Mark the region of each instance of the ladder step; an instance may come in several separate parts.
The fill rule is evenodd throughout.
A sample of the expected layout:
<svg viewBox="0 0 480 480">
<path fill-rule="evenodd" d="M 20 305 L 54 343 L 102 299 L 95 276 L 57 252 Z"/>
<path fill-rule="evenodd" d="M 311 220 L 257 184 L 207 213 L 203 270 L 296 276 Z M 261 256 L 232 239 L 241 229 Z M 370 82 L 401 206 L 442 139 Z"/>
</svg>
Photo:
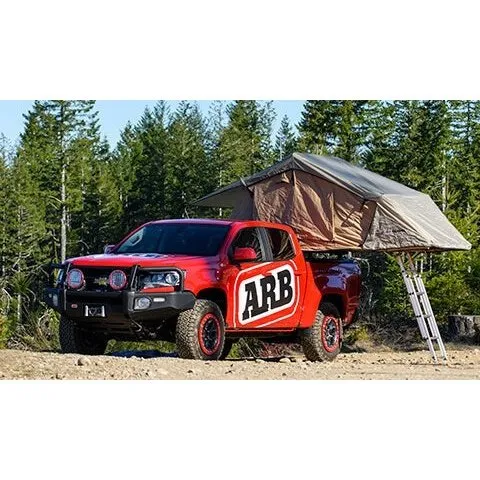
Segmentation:
<svg viewBox="0 0 480 480">
<path fill-rule="evenodd" d="M 418 314 L 420 315 L 415 315 L 416 319 L 421 318 L 427 319 L 434 318 L 434 315 L 430 314 Z"/>
</svg>

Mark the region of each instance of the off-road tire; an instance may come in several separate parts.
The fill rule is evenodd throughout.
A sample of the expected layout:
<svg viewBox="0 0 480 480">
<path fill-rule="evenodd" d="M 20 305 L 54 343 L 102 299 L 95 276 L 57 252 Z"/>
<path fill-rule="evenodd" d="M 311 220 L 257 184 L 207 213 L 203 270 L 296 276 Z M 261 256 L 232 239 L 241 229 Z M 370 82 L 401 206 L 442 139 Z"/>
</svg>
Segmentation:
<svg viewBox="0 0 480 480">
<path fill-rule="evenodd" d="M 79 329 L 71 319 L 65 316 L 61 316 L 59 327 L 59 339 L 62 353 L 76 353 L 90 355 L 104 355 L 107 346 L 108 339 L 104 337 Z"/>
<path fill-rule="evenodd" d="M 194 307 L 181 313 L 178 318 L 176 328 L 176 346 L 179 357 L 187 359 L 210 360 L 215 360 L 220 359 L 224 349 L 225 341 L 225 326 L 223 316 L 221 311 L 217 304 L 208 300 L 196 300 Z"/>
<path fill-rule="evenodd" d="M 224 360 L 229 354 L 235 342 L 234 340 L 226 338 L 224 343 L 224 347 L 222 353 L 219 358 L 220 360 Z"/>
<path fill-rule="evenodd" d="M 311 328 L 300 331 L 300 341 L 306 358 L 311 361 L 331 361 L 337 356 L 341 349 L 343 333 L 342 328 L 342 321 L 337 308 L 329 302 L 321 303 L 320 309 L 317 311 L 315 320 Z"/>
</svg>

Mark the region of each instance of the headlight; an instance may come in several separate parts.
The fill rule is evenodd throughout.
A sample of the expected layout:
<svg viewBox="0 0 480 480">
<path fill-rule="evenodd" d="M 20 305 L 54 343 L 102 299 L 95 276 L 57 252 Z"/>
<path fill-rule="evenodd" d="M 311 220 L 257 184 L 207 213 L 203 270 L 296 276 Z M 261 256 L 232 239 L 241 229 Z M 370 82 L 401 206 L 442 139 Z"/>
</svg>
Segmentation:
<svg viewBox="0 0 480 480">
<path fill-rule="evenodd" d="M 178 285 L 180 281 L 180 277 L 178 273 L 176 272 L 169 272 L 164 275 L 164 280 L 166 284 L 170 286 L 174 286 Z"/>
<path fill-rule="evenodd" d="M 145 289 L 152 288 L 176 286 L 180 284 L 180 276 L 178 272 L 174 271 L 167 271 L 161 272 L 148 274 L 144 276 L 141 281 L 141 288 Z"/>
<path fill-rule="evenodd" d="M 67 280 L 67 284 L 70 288 L 75 289 L 81 288 L 84 284 L 85 283 L 84 276 L 81 270 L 77 269 L 72 269 L 68 271 Z"/>
<path fill-rule="evenodd" d="M 123 289 L 126 286 L 127 282 L 127 277 L 125 273 L 123 271 L 119 270 L 115 270 L 110 273 L 109 278 L 109 284 L 112 289 L 117 290 Z"/>
</svg>

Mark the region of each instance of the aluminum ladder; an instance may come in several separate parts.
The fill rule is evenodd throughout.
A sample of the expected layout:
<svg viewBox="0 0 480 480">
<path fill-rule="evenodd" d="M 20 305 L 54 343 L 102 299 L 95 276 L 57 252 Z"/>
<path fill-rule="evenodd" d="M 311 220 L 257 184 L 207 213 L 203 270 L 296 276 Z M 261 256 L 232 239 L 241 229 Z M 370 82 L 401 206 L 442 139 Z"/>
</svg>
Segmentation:
<svg viewBox="0 0 480 480">
<path fill-rule="evenodd" d="M 437 355 L 434 342 L 436 342 L 441 355 L 444 361 L 447 361 L 447 355 L 429 299 L 421 275 L 417 270 L 411 254 L 406 254 L 407 260 L 405 265 L 403 255 L 397 253 L 396 258 L 401 270 L 402 275 L 409 297 L 422 337 L 427 343 L 430 352 L 435 362 L 438 362 Z"/>
</svg>

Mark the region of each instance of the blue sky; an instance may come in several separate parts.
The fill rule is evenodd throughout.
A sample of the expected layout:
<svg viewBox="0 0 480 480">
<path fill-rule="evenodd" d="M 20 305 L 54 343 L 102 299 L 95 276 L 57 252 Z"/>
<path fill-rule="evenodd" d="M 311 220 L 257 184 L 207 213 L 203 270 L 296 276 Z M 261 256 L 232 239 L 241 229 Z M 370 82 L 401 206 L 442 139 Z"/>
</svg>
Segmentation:
<svg viewBox="0 0 480 480">
<path fill-rule="evenodd" d="M 102 100 L 96 102 L 96 107 L 99 112 L 100 122 L 102 130 L 102 134 L 106 136 L 112 148 L 116 145 L 121 131 L 129 120 L 133 123 L 137 122 L 141 116 L 146 106 L 153 106 L 157 101 L 131 100 Z M 4 101 L 0 101 L 0 133 L 3 133 L 11 142 L 15 142 L 22 131 L 24 126 L 24 119 L 22 115 L 27 112 L 32 104 L 32 101 L 25 101 L 8 100 Z M 274 133 L 276 134 L 282 117 L 286 114 L 289 118 L 292 124 L 297 124 L 300 119 L 302 108 L 304 101 L 293 101 L 274 101 L 274 107 L 277 114 L 274 126 Z M 203 113 L 207 113 L 211 101 L 198 101 L 199 105 Z M 169 101 L 172 110 L 178 105 L 178 101 Z"/>
</svg>

